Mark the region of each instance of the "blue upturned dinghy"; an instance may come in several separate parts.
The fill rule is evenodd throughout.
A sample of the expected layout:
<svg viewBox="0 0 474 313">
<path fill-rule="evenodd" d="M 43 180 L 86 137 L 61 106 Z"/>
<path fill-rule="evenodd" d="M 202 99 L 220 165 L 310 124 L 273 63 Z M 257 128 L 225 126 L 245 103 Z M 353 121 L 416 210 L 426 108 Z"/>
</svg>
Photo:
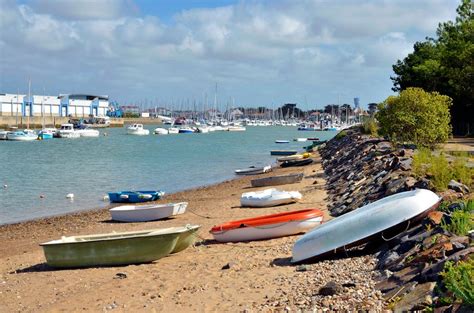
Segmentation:
<svg viewBox="0 0 474 313">
<path fill-rule="evenodd" d="M 154 201 L 160 199 L 164 195 L 164 191 L 122 191 L 120 192 L 112 192 L 108 193 L 110 202 L 113 203 L 137 203 L 141 202 Z"/>
</svg>

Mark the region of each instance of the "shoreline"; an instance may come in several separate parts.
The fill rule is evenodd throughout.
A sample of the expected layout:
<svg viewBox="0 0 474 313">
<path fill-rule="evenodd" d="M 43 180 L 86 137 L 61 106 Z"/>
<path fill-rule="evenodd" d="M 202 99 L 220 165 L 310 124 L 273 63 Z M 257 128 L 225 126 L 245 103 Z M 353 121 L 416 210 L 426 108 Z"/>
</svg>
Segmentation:
<svg viewBox="0 0 474 313">
<path fill-rule="evenodd" d="M 317 308 L 323 308 L 327 299 L 320 297 L 309 298 L 297 290 L 304 288 L 316 291 L 336 275 L 342 283 L 357 283 L 357 288 L 348 287 L 347 293 L 354 295 L 346 304 L 353 308 L 372 308 L 374 303 L 380 308 L 381 301 L 374 287 L 373 272 L 374 260 L 372 256 L 366 256 L 344 260 L 329 260 L 305 267 L 310 273 L 300 272 L 290 263 L 292 246 L 300 235 L 261 241 L 230 243 L 216 243 L 208 232 L 212 226 L 227 221 L 307 208 L 320 208 L 325 214 L 325 221 L 329 218 L 326 203 L 325 177 L 320 156 L 316 155 L 314 164 L 299 168 L 278 168 L 269 173 L 253 176 L 238 177 L 216 184 L 170 194 L 158 202 L 188 201 L 189 205 L 186 213 L 170 219 L 144 223 L 112 223 L 107 209 L 89 210 L 83 212 L 39 219 L 26 222 L 0 226 L 0 238 L 4 243 L 0 248 L 0 311 L 42 312 L 59 311 L 107 311 L 122 312 L 135 311 L 200 312 L 204 311 L 247 312 L 300 307 L 309 304 Z M 201 224 L 198 242 L 192 247 L 178 253 L 148 264 L 94 268 L 56 270 L 47 266 L 40 243 L 66 236 L 140 230 L 165 227 L 182 226 L 188 224 Z M 280 190 L 299 190 L 303 195 L 303 199 L 297 203 L 275 207 L 252 209 L 239 207 L 241 192 L 264 189 L 250 187 L 250 179 L 304 171 L 305 178 L 297 184 L 277 186 Z M 125 278 L 117 279 L 119 273 L 125 274 Z"/>
</svg>

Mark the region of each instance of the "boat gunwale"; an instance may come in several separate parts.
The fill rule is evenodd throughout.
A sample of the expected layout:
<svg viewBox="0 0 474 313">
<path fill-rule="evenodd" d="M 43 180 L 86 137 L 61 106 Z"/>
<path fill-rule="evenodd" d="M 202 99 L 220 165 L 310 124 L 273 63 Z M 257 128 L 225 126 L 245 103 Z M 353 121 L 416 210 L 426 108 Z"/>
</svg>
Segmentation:
<svg viewBox="0 0 474 313">
<path fill-rule="evenodd" d="M 174 208 L 177 206 L 181 206 L 185 204 L 188 205 L 188 202 L 178 202 L 174 203 L 158 204 L 138 205 L 119 205 L 108 210 L 111 211 L 115 212 L 130 211 L 141 211 L 157 209 L 161 209 L 169 207 Z M 127 209 L 127 207 L 135 207 L 132 209 Z"/>
</svg>

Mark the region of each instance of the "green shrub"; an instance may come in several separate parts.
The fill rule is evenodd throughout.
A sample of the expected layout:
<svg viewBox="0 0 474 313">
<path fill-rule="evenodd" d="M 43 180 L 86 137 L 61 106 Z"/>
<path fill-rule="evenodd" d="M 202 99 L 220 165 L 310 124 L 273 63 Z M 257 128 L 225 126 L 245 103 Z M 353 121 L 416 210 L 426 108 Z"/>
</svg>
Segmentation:
<svg viewBox="0 0 474 313">
<path fill-rule="evenodd" d="M 432 151 L 426 148 L 420 148 L 414 156 L 413 158 L 412 169 L 414 174 L 419 177 L 430 176 L 430 180 L 433 186 L 436 190 L 441 191 L 446 189 L 451 179 L 453 179 L 469 186 L 472 184 L 472 177 L 474 170 L 466 166 L 467 160 L 466 158 L 460 157 L 456 158 L 452 163 L 449 163 L 446 157 L 442 153 L 438 155 L 433 154 Z"/>
<path fill-rule="evenodd" d="M 361 132 L 365 134 L 368 134 L 372 136 L 378 136 L 378 124 L 375 118 L 373 117 L 371 117 L 364 120 L 361 126 Z"/>
<path fill-rule="evenodd" d="M 413 142 L 420 146 L 429 147 L 434 147 L 435 145 L 446 141 L 451 133 L 450 117 L 450 113 L 449 109 L 452 104 L 452 100 L 447 96 L 441 95 L 436 92 L 426 92 L 420 88 L 408 88 L 396 96 L 391 96 L 379 105 L 376 117 L 379 122 L 379 133 L 384 136 L 388 136 L 391 140 L 401 142 Z"/>
<path fill-rule="evenodd" d="M 335 138 L 339 140 L 340 139 L 341 139 L 347 136 L 347 132 L 346 131 L 342 131 L 338 133 L 335 137 Z"/>
<path fill-rule="evenodd" d="M 441 274 L 443 278 L 443 282 L 447 289 L 455 295 L 455 300 L 461 301 L 463 303 L 470 306 L 474 305 L 474 258 L 470 257 L 467 261 L 461 261 L 454 265 L 452 262 L 448 261 L 445 264 L 443 272 Z"/>
<path fill-rule="evenodd" d="M 450 223 L 446 223 L 443 218 L 441 227 L 446 230 L 459 236 L 463 236 L 467 235 L 470 230 L 474 229 L 474 214 L 470 212 L 462 210 L 455 210 L 451 215 Z"/>
</svg>

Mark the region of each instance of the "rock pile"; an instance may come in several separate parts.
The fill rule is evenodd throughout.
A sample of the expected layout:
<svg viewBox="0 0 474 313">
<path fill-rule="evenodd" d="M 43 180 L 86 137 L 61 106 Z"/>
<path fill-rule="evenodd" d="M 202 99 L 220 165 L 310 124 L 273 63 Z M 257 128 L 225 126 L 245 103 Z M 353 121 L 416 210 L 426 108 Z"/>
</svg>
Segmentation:
<svg viewBox="0 0 474 313">
<path fill-rule="evenodd" d="M 390 142 L 380 138 L 374 138 L 361 134 L 357 128 L 345 130 L 346 136 L 331 140 L 319 150 L 324 160 L 323 165 L 327 178 L 327 188 L 329 196 L 329 209 L 332 215 L 338 216 L 386 196 L 415 188 L 428 188 L 428 181 L 424 179 L 418 180 L 411 175 L 412 158 L 415 146 L 406 146 L 402 148 L 394 148 Z"/>
<path fill-rule="evenodd" d="M 396 312 L 419 310 L 439 305 L 440 292 L 443 288 L 440 275 L 447 261 L 456 262 L 466 260 L 473 255 L 474 249 L 472 237 L 466 236 L 458 236 L 447 231 L 440 226 L 442 222 L 449 223 L 451 213 L 461 207 L 457 204 L 448 207 L 448 213 L 436 211 L 430 213 L 423 223 L 401 234 L 390 242 L 390 248 L 387 244 L 384 250 L 378 253 L 378 268 L 382 274 L 376 287 L 384 293 L 384 297 L 390 307 Z"/>
</svg>

